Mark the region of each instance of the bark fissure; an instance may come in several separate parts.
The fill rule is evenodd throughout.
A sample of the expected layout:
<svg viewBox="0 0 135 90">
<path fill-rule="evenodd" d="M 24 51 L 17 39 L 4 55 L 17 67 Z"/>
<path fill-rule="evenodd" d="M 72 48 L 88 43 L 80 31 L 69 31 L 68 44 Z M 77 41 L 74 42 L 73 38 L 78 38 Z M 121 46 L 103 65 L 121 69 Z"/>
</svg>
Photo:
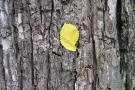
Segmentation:
<svg viewBox="0 0 135 90">
<path fill-rule="evenodd" d="M 34 89 L 35 90 L 36 90 L 36 86 L 34 84 L 34 64 L 33 51 L 33 38 L 31 37 L 33 37 L 32 33 L 32 29 L 31 24 L 29 24 L 30 26 L 31 38 L 31 70 L 32 72 L 31 77 L 32 81 L 32 85 Z"/>
<path fill-rule="evenodd" d="M 29 18 L 28 24 L 30 28 L 30 43 L 31 47 L 30 45 L 31 50 L 30 48 L 31 52 L 30 50 L 31 55 L 30 53 L 31 59 L 30 57 L 31 70 L 31 79 L 32 89 L 35 90 L 36 90 L 36 85 L 34 83 L 35 78 L 34 75 L 34 60 L 33 53 L 34 55 L 33 50 L 34 50 L 33 45 L 33 35 L 32 22 L 29 20 L 31 20 L 31 16 L 34 15 L 30 13 L 29 4 L 31 3 L 27 3 L 26 5 L 28 14 L 28 18 Z"/>
<path fill-rule="evenodd" d="M 18 39 L 18 32 L 17 25 L 15 23 L 15 16 L 17 12 L 16 9 L 15 5 L 16 5 L 15 1 L 13 1 L 12 11 L 11 9 L 12 13 L 8 14 L 10 15 L 11 22 L 10 20 L 10 27 L 12 31 L 13 42 L 14 46 L 13 44 L 15 51 L 15 57 L 17 64 L 17 71 L 19 75 L 18 76 L 18 90 L 20 87 L 20 90 L 24 89 L 22 87 L 23 82 L 22 84 L 22 81 L 23 77 L 20 75 L 22 75 L 21 70 L 21 61 L 22 60 L 18 61 L 19 59 L 18 54 L 19 56 L 19 52 Z M 11 20 L 11 18 L 12 18 L 12 19 Z"/>
<path fill-rule="evenodd" d="M 106 25 L 105 18 L 105 12 L 106 12 L 104 8 L 103 10 L 103 27 L 102 34 L 102 38 L 104 41 L 105 33 L 105 29 Z"/>
<path fill-rule="evenodd" d="M 6 85 L 5 74 L 5 70 L 3 64 L 3 47 L 4 46 L 0 45 L 0 62 L 1 66 L 0 64 L 1 68 L 2 73 L 1 71 L 2 74 L 2 78 L 1 83 L 2 84 L 4 85 L 0 88 L 6 90 L 7 90 Z"/>
<path fill-rule="evenodd" d="M 51 35 L 50 37 L 51 33 L 50 34 L 51 30 L 52 20 L 53 16 L 54 4 L 53 0 L 51 2 L 52 5 L 51 10 L 51 18 L 50 16 L 51 20 L 50 18 L 50 24 L 48 29 L 48 33 L 49 41 L 48 40 L 49 44 L 48 55 L 47 59 L 48 57 L 48 72 L 47 85 L 47 90 L 51 89 L 50 88 L 50 71 L 51 67 L 50 64 L 51 66 L 50 58 L 51 60 L 50 56 L 51 48 L 50 49 L 51 45 L 50 39 Z M 52 51 L 52 53 L 53 53 L 53 52 Z M 58 53 L 58 55 L 59 55 L 59 54 Z"/>
<path fill-rule="evenodd" d="M 6 83 L 5 74 L 5 70 L 3 66 L 2 73 L 3 77 L 4 89 L 7 90 Z"/>
<path fill-rule="evenodd" d="M 133 2 L 134 4 L 133 0 L 127 0 L 121 1 L 123 0 L 118 0 L 117 3 L 117 24 L 119 41 L 119 45 L 120 49 L 119 48 L 120 54 L 120 69 L 122 85 L 122 89 L 125 90 L 133 90 L 134 86 L 135 86 L 134 75 L 132 74 L 134 71 L 134 63 L 133 65 L 134 61 L 134 54 L 133 56 L 135 46 L 134 45 L 134 39 L 135 41 L 134 36 L 135 38 L 134 33 L 134 18 L 133 13 L 134 15 L 133 6 Z"/>
<path fill-rule="evenodd" d="M 106 14 L 107 6 L 107 2 L 108 0 L 103 1 L 105 2 L 101 2 L 104 3 L 103 6 L 104 4 L 103 8 L 102 13 L 103 11 L 103 27 L 102 33 L 102 37 L 103 41 L 105 37 L 106 25 Z"/>
<path fill-rule="evenodd" d="M 94 41 L 92 43 L 93 47 L 92 45 L 93 49 L 93 69 L 94 79 L 92 83 L 92 86 L 93 90 L 96 90 L 96 86 L 97 78 L 97 62 L 96 58 L 95 45 L 94 37 L 92 37 L 92 41 Z"/>
<path fill-rule="evenodd" d="M 51 14 L 51 16 L 49 28 L 49 35 L 50 37 L 50 33 L 52 22 L 53 15 L 54 5 L 53 0 L 52 0 L 51 4 L 52 2 Z M 50 38 L 48 39 L 50 40 Z M 50 43 L 50 41 L 48 42 Z"/>
<path fill-rule="evenodd" d="M 61 54 L 55 52 L 51 52 L 54 54 L 58 56 L 61 56 Z"/>
<path fill-rule="evenodd" d="M 73 89 L 76 90 L 75 88 L 75 84 L 77 80 L 77 71 L 75 69 L 74 74 L 75 72 L 75 77 Z"/>
<path fill-rule="evenodd" d="M 92 40 L 92 44 L 93 52 L 92 50 L 93 54 L 93 66 L 92 64 L 93 73 L 94 77 L 93 75 L 94 78 L 92 82 L 92 89 L 95 90 L 96 90 L 96 86 L 97 78 L 97 63 L 96 56 L 96 52 L 95 47 L 96 49 L 95 45 L 94 34 L 94 30 L 93 23 L 94 25 L 93 20 L 94 17 L 92 13 L 91 20 L 92 18 L 91 23 L 91 34 Z M 91 67 L 91 66 L 90 65 L 90 67 Z"/>
<path fill-rule="evenodd" d="M 118 36 L 117 34 L 118 38 L 119 45 L 121 45 L 120 43 L 121 39 L 120 41 L 122 31 L 121 33 L 121 25 L 122 27 L 121 22 L 121 0 L 117 0 L 117 14 L 116 12 L 117 18 L 117 24 Z M 119 49 L 120 53 L 122 51 L 121 48 L 119 48 L 120 50 Z M 121 71 L 122 67 L 120 69 L 120 73 L 123 73 Z M 120 66 L 122 66 L 121 64 Z M 125 50 L 124 49 L 124 51 L 125 51 Z M 121 63 L 122 65 L 122 62 Z"/>
<path fill-rule="evenodd" d="M 20 57 L 20 74 L 19 79 L 20 77 L 19 81 L 20 79 L 20 90 L 23 90 L 23 70 L 21 68 L 22 59 Z"/>
<path fill-rule="evenodd" d="M 91 15 L 89 17 L 90 21 L 90 31 L 89 29 L 90 35 L 89 33 L 91 40 L 92 46 L 93 58 L 93 62 L 92 60 L 93 64 L 88 66 L 89 69 L 92 69 L 93 75 L 92 85 L 90 86 L 92 86 L 92 90 L 96 90 L 97 78 L 98 77 L 97 72 L 97 65 L 96 54 L 96 50 L 94 36 L 94 27 L 95 29 L 94 24 L 94 14 L 96 13 L 93 12 L 89 14 Z M 90 10 L 92 11 L 93 6 L 94 2 L 90 0 L 89 0 L 90 4 Z"/>
<path fill-rule="evenodd" d="M 9 74 L 9 76 L 10 80 L 9 78 L 11 86 L 10 87 L 12 90 L 12 85 L 13 87 L 12 82 L 13 80 L 12 79 L 11 66 L 10 61 L 10 57 L 8 53 L 6 57 L 7 57 L 7 66 Z"/>
<path fill-rule="evenodd" d="M 49 90 L 49 86 L 50 76 L 50 60 L 49 62 L 50 58 L 48 53 L 47 57 L 48 63 L 48 71 L 47 84 L 47 90 Z M 49 54 L 49 51 L 48 52 Z"/>
</svg>

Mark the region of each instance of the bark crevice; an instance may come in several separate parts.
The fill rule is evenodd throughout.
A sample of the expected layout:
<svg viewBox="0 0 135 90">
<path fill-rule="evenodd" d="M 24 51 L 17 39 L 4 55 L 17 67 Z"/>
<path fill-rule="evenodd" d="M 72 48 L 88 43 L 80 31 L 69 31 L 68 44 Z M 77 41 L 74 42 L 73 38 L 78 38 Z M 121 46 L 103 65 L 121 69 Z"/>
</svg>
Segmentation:
<svg viewBox="0 0 135 90">
<path fill-rule="evenodd" d="M 96 55 L 96 51 L 95 47 L 96 49 L 95 45 L 94 34 L 94 28 L 95 27 L 91 27 L 92 32 L 91 30 L 92 41 L 93 55 L 93 63 L 92 70 L 93 68 L 93 73 L 94 77 L 93 75 L 94 79 L 92 83 L 92 89 L 95 90 L 96 90 L 96 86 L 97 78 L 97 64 Z M 93 19 L 94 17 L 92 13 L 91 20 L 92 18 L 91 22 L 92 26 L 93 26 L 94 22 L 93 24 Z"/>
<path fill-rule="evenodd" d="M 48 71 L 47 84 L 47 90 L 49 90 L 49 86 L 50 76 L 50 63 L 49 59 L 50 61 L 49 51 L 48 49 L 47 61 L 48 59 Z"/>
<path fill-rule="evenodd" d="M 1 71 L 2 75 L 2 79 L 3 79 L 1 83 L 4 85 L 3 89 L 7 90 L 6 85 L 5 72 L 5 70 L 3 64 L 3 47 L 4 46 L 0 45 L 0 62 L 2 69 L 2 73 Z M 2 87 L 1 86 L 1 88 L 2 88 Z"/>
<path fill-rule="evenodd" d="M 130 46 L 132 37 L 130 32 L 132 32 L 133 26 L 131 24 L 132 20 L 130 19 L 134 16 L 130 17 L 133 13 L 133 12 L 130 8 L 130 4 L 133 2 L 127 1 L 117 0 L 117 14 L 116 12 L 117 18 L 117 22 L 118 38 L 119 45 L 120 57 L 120 71 L 121 75 L 122 89 L 125 90 L 131 90 L 133 88 L 132 85 L 133 81 L 132 83 L 132 80 L 131 76 L 132 78 L 131 71 L 132 73 L 131 69 L 130 69 L 132 65 L 131 63 L 132 61 L 133 63 L 132 58 L 134 58 L 134 56 L 132 56 L 132 54 L 134 51 L 133 52 L 134 46 Z M 129 6 L 124 6 L 127 4 Z M 126 10 L 129 9 L 129 11 Z"/>
<path fill-rule="evenodd" d="M 96 90 L 96 84 L 97 80 L 96 82 L 97 78 L 97 63 L 96 56 L 95 45 L 94 36 L 92 41 L 94 42 L 92 42 L 93 48 L 93 71 L 94 79 L 92 83 L 92 89 L 95 90 Z"/>
<path fill-rule="evenodd" d="M 51 32 L 51 28 L 53 16 L 54 7 L 54 3 L 53 0 L 51 2 L 52 5 L 51 10 L 51 18 L 50 16 L 51 20 L 50 18 L 50 24 L 48 28 L 48 32 L 49 42 L 48 40 L 49 44 L 48 55 L 47 57 L 48 61 L 48 72 L 47 85 L 47 90 L 51 89 L 50 88 L 50 74 L 51 66 L 50 57 L 51 49 L 50 51 L 51 43 L 51 39 L 50 41 L 51 37 L 51 33 L 49 32 Z M 55 53 L 51 52 L 53 53 L 51 54 L 57 54 Z M 59 54 L 56 55 L 61 56 Z"/>
<path fill-rule="evenodd" d="M 31 37 L 30 41 L 31 39 L 31 70 L 32 72 L 31 77 L 32 81 L 32 85 L 34 89 L 35 90 L 36 90 L 36 86 L 34 84 L 34 62 L 33 58 L 34 60 L 33 55 L 33 41 L 32 28 L 30 23 L 29 22 L 30 29 Z"/>
<path fill-rule="evenodd" d="M 21 66 L 22 58 L 20 58 L 20 78 L 19 76 L 20 80 L 19 78 L 20 82 L 20 90 L 23 90 L 23 69 L 22 71 Z"/>
</svg>

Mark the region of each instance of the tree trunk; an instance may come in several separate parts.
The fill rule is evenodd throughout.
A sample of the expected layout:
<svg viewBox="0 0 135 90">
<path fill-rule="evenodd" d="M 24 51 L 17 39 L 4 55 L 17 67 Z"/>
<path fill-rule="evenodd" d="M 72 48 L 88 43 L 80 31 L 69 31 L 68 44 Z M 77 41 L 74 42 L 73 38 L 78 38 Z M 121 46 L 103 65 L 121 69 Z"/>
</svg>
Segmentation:
<svg viewBox="0 0 135 90">
<path fill-rule="evenodd" d="M 134 49 L 135 47 L 135 31 L 134 33 L 135 27 L 134 15 L 135 11 L 135 0 L 0 0 L 0 90 L 135 90 L 135 61 L 134 57 L 135 53 Z M 62 25 L 63 27 L 64 22 L 73 24 L 78 27 L 79 33 L 79 40 L 76 45 L 78 49 L 76 52 L 72 52 L 64 48 L 61 44 L 59 38 L 60 32 Z"/>
</svg>

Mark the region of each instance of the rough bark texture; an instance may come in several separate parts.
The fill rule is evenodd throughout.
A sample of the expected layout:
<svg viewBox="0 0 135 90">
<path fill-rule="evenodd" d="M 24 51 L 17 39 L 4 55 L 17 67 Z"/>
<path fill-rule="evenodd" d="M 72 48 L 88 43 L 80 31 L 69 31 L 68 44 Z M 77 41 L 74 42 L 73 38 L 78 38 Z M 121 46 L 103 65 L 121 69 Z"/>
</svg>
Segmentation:
<svg viewBox="0 0 135 90">
<path fill-rule="evenodd" d="M 119 15 L 118 13 L 119 21 L 119 35 L 118 33 L 119 37 L 120 50 L 121 62 L 121 68 L 120 72 L 121 70 L 122 86 L 122 90 L 135 90 L 135 0 L 120 0 L 118 3 L 120 4 L 119 9 Z"/>
<path fill-rule="evenodd" d="M 0 90 L 123 90 L 135 90 L 135 73 L 134 46 L 135 48 L 134 35 L 135 25 L 134 18 L 135 8 L 133 0 L 0 0 Z M 64 22 L 69 23 L 76 25 L 80 33 L 79 40 L 76 46 L 77 46 L 78 50 L 76 52 L 72 52 L 65 49 L 60 43 L 59 38 L 59 34 L 62 26 Z"/>
</svg>

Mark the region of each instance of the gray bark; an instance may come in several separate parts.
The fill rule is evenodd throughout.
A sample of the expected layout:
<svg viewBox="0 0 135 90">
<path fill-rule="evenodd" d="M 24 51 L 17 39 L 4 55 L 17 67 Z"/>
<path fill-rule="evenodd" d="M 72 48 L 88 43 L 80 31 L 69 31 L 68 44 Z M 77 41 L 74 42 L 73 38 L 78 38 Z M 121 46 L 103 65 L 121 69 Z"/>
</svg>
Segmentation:
<svg viewBox="0 0 135 90">
<path fill-rule="evenodd" d="M 1 0 L 0 3 L 0 90 L 134 90 L 135 82 L 134 72 L 135 68 L 134 51 L 134 23 L 135 25 L 134 18 L 134 1 L 132 0 L 79 0 Z M 72 52 L 64 48 L 60 43 L 59 38 L 59 34 L 62 26 L 64 22 L 74 24 L 78 29 L 80 34 L 79 39 L 76 45 L 78 49 L 76 52 Z"/>
</svg>

